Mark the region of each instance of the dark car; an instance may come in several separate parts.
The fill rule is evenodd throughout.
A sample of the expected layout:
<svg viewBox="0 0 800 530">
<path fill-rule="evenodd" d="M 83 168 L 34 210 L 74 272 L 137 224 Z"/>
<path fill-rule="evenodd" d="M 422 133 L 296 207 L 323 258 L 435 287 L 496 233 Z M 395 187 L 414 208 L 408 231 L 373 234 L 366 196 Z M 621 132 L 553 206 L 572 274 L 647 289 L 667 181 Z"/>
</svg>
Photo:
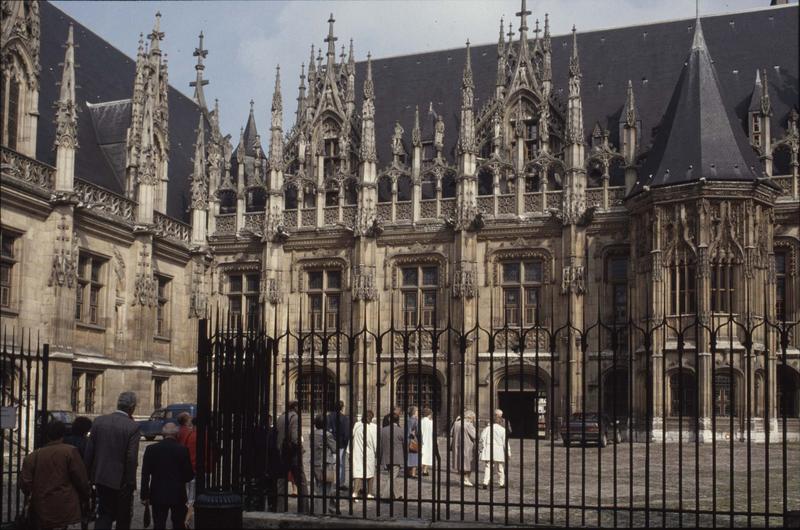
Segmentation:
<svg viewBox="0 0 800 530">
<path fill-rule="evenodd" d="M 47 410 L 47 418 L 46 425 L 53 421 L 60 421 L 65 425 L 67 435 L 71 432 L 72 425 L 76 417 L 74 412 L 66 410 Z M 41 425 L 41 412 L 37 412 L 37 427 Z"/>
<path fill-rule="evenodd" d="M 604 448 L 608 443 L 610 439 L 615 443 L 619 443 L 621 433 L 619 425 L 619 421 L 615 422 L 610 419 L 605 415 L 601 416 L 595 413 L 574 413 L 570 418 L 569 423 L 564 423 L 561 427 L 561 436 L 565 446 L 575 443 L 588 444 L 592 443 Z"/>
<path fill-rule="evenodd" d="M 154 411 L 148 420 L 143 420 L 138 422 L 141 431 L 141 435 L 148 441 L 154 440 L 156 436 L 161 436 L 164 425 L 171 423 L 177 423 L 177 419 L 180 414 L 187 411 L 193 418 L 196 413 L 196 405 L 188 403 L 181 403 L 179 404 L 171 404 L 164 408 L 158 409 Z"/>
</svg>

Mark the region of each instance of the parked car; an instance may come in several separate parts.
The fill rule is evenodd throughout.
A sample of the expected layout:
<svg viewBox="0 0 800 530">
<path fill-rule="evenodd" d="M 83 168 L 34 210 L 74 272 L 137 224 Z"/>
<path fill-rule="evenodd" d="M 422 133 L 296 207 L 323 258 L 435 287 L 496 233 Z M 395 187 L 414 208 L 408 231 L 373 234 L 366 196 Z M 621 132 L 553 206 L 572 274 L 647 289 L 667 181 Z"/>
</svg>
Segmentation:
<svg viewBox="0 0 800 530">
<path fill-rule="evenodd" d="M 177 419 L 178 415 L 184 412 L 188 412 L 193 418 L 196 413 L 196 405 L 188 403 L 180 403 L 178 404 L 171 404 L 164 408 L 158 409 L 153 412 L 148 420 L 143 420 L 138 422 L 142 435 L 146 440 L 151 441 L 161 435 L 164 425 L 171 423 L 177 423 Z"/>
<path fill-rule="evenodd" d="M 595 413 L 574 413 L 570 418 L 569 422 L 565 423 L 561 426 L 561 436 L 565 447 L 575 442 L 583 444 L 594 443 L 604 448 L 610 439 L 615 443 L 621 442 L 621 431 L 619 421 L 616 421 L 616 425 L 608 416 L 603 415 L 602 417 Z"/>
<path fill-rule="evenodd" d="M 72 425 L 76 417 L 76 412 L 65 410 L 47 410 L 47 419 L 46 424 L 57 420 L 65 424 L 67 435 L 71 432 Z M 41 426 L 41 412 L 37 412 L 37 427 Z"/>
</svg>

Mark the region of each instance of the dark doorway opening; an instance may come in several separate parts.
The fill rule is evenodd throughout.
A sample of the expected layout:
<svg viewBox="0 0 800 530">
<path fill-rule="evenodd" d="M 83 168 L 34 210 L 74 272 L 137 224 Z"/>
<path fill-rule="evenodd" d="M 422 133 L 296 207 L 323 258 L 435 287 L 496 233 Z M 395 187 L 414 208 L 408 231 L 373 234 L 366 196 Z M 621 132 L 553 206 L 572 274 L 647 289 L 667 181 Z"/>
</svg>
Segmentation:
<svg viewBox="0 0 800 530">
<path fill-rule="evenodd" d="M 545 392 L 529 391 L 499 391 L 498 396 L 499 407 L 503 412 L 503 417 L 509 422 L 511 430 L 508 438 L 543 438 L 547 435 L 546 406 L 546 396 Z"/>
</svg>

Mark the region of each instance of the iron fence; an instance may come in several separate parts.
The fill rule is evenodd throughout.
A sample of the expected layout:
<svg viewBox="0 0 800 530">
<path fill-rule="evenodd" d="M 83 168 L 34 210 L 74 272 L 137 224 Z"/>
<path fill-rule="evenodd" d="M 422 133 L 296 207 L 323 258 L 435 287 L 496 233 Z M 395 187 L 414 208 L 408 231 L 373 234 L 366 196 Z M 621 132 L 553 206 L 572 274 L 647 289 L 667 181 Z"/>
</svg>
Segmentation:
<svg viewBox="0 0 800 530">
<path fill-rule="evenodd" d="M 18 477 L 25 457 L 34 449 L 43 444 L 42 419 L 48 417 L 47 389 L 48 385 L 49 345 L 39 343 L 38 337 L 33 337 L 29 331 L 17 334 L 4 328 L 0 350 L 0 406 L 2 406 L 3 424 L 0 430 L 0 495 L 0 523 L 5 524 L 14 522 L 21 513 L 24 502 L 24 496 L 17 486 Z"/>
<path fill-rule="evenodd" d="M 334 513 L 373 519 L 381 516 L 522 524 L 622 526 L 780 526 L 787 514 L 800 509 L 800 353 L 792 340 L 798 323 L 770 319 L 765 295 L 759 316 L 748 306 L 742 314 L 729 312 L 651 316 L 619 322 L 616 313 L 604 321 L 602 310 L 579 326 L 568 318 L 558 327 L 552 318 L 531 326 L 509 325 L 507 313 L 499 320 L 490 301 L 487 316 L 476 299 L 471 319 L 484 324 L 466 328 L 463 305 L 415 326 L 390 309 L 389 327 L 370 329 L 367 322 L 383 322 L 379 303 L 375 315 L 350 311 L 347 324 L 339 316 L 334 329 L 315 330 L 316 318 L 304 327 L 302 304 L 294 328 L 290 310 L 253 330 L 217 314 L 213 330 L 205 320 L 200 324 L 198 381 L 200 486 L 229 488 L 253 499 L 262 484 L 269 509 Z M 341 399 L 346 430 L 367 440 L 375 433 L 374 484 L 354 491 L 354 482 L 372 463 L 370 450 L 326 451 L 327 439 L 319 433 L 337 423 Z M 300 448 L 279 443 L 291 427 Z M 283 480 L 290 471 L 299 489 L 295 497 Z M 386 425 L 369 426 L 368 410 Z M 284 412 L 296 401 L 297 419 Z M 425 407 L 425 421 L 411 407 Z M 323 413 L 323 430 L 313 420 Z M 629 292 L 627 315 L 633 303 Z"/>
</svg>

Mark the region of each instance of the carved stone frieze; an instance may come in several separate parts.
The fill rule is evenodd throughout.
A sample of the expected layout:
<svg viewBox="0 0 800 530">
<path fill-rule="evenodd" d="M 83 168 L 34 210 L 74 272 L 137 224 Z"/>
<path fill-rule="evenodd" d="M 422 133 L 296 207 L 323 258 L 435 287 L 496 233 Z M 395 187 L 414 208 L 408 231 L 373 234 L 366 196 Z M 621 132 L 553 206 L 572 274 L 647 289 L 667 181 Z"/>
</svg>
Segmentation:
<svg viewBox="0 0 800 530">
<path fill-rule="evenodd" d="M 152 307 L 156 305 L 157 301 L 157 281 L 153 274 L 151 256 L 148 248 L 145 245 L 139 253 L 139 261 L 134 283 L 134 290 L 133 305 L 138 305 Z"/>
<path fill-rule="evenodd" d="M 570 265 L 562 268 L 562 294 L 567 294 L 571 293 L 576 294 L 583 294 L 585 291 L 585 281 L 584 266 L 580 265 Z"/>
<path fill-rule="evenodd" d="M 475 268 L 472 264 L 462 263 L 457 266 L 453 273 L 452 293 L 454 298 L 472 299 L 476 295 L 477 289 L 477 276 Z"/>
</svg>

